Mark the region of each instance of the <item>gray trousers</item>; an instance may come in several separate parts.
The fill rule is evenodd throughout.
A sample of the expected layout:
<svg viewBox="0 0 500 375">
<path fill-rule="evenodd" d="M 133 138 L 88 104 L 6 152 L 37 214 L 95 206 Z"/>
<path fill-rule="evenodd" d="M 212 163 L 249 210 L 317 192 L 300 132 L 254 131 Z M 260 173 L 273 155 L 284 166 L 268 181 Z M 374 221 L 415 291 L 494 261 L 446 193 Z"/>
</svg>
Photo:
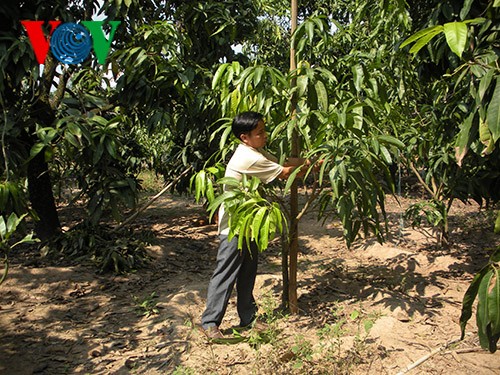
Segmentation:
<svg viewBox="0 0 500 375">
<path fill-rule="evenodd" d="M 229 300 L 235 283 L 237 292 L 237 311 L 240 318 L 240 325 L 245 326 L 251 323 L 256 316 L 257 308 L 253 295 L 253 290 L 257 271 L 258 257 L 258 250 L 255 243 L 251 243 L 250 252 L 247 247 L 245 241 L 241 252 L 237 248 L 238 237 L 234 237 L 230 242 L 227 239 L 228 235 L 220 235 L 220 243 L 217 256 L 216 268 L 209 283 L 206 308 L 201 319 L 202 327 L 206 329 L 212 326 L 220 326 L 226 311 Z"/>
</svg>

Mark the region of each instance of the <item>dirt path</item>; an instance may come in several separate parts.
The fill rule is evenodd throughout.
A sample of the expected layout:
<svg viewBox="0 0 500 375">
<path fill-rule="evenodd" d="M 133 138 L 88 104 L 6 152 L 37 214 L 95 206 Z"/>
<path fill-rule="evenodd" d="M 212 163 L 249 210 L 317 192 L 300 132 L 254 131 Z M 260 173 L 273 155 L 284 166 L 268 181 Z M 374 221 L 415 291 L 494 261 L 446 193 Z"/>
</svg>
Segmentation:
<svg viewBox="0 0 500 375">
<path fill-rule="evenodd" d="M 149 250 L 154 260 L 150 269 L 125 276 L 99 275 L 88 265 L 38 268 L 24 264 L 14 265 L 5 284 L 0 287 L 0 327 L 2 334 L 0 345 L 0 373 L 7 374 L 351 374 L 395 374 L 437 348 L 444 348 L 409 374 L 500 374 L 500 355 L 479 351 L 474 319 L 468 324 L 466 340 L 444 349 L 445 344 L 460 336 L 458 323 L 463 295 L 475 271 L 486 261 L 489 248 L 499 243 L 492 235 L 485 212 L 479 212 L 476 206 L 455 205 L 451 217 L 454 243 L 447 249 L 436 249 L 432 239 L 420 232 L 399 226 L 400 208 L 390 199 L 388 205 L 392 232 L 384 246 L 369 240 L 360 241 L 349 251 L 342 241 L 338 224 L 321 226 L 311 217 L 302 222 L 301 252 L 299 259 L 299 304 L 302 312 L 297 316 L 284 316 L 275 311 L 279 304 L 281 292 L 280 254 L 277 242 L 261 257 L 255 294 L 270 327 L 265 332 L 249 331 L 239 337 L 231 334 L 231 327 L 238 323 L 233 297 L 222 327 L 238 344 L 209 344 L 196 327 L 204 306 L 207 284 L 212 271 L 218 242 L 214 226 L 196 226 L 202 209 L 183 199 L 163 198 L 134 224 L 138 229 L 152 231 L 156 239 Z M 152 300 L 151 315 L 137 305 Z"/>
</svg>

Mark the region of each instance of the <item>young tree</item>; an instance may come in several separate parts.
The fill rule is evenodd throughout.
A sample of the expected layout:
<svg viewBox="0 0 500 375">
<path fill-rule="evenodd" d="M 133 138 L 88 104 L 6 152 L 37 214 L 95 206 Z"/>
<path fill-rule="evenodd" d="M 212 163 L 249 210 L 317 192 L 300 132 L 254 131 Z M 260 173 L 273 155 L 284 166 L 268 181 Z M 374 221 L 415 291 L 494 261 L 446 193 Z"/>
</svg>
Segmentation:
<svg viewBox="0 0 500 375">
<path fill-rule="evenodd" d="M 283 220 L 287 222 L 284 255 L 296 239 L 294 227 L 316 200 L 321 218 L 326 219 L 332 211 L 340 218 L 344 229 L 344 236 L 349 247 L 360 232 L 373 233 L 381 240 L 383 235 L 385 189 L 393 190 L 393 186 L 388 168 L 402 143 L 392 136 L 398 132 L 402 115 L 397 108 L 401 100 L 393 86 L 394 80 L 403 80 L 402 73 L 394 74 L 397 59 L 393 50 L 396 42 L 393 30 L 398 27 L 404 28 L 408 23 L 405 8 L 392 5 L 380 5 L 364 2 L 351 5 L 352 24 L 343 25 L 333 20 L 332 15 L 318 14 L 303 20 L 291 39 L 292 50 L 296 51 L 297 67 L 289 72 L 281 71 L 275 67 L 257 63 L 246 68 L 235 62 L 222 64 L 214 75 L 213 88 L 220 92 L 223 121 L 217 131 L 221 148 L 227 151 L 233 144 L 226 145 L 230 132 L 230 118 L 239 112 L 250 109 L 267 114 L 270 131 L 270 146 L 287 156 L 299 148 L 304 150 L 301 156 L 322 159 L 323 163 L 314 180 L 306 205 L 296 209 L 285 204 L 281 205 Z M 273 227 L 273 208 L 269 207 L 269 214 L 253 218 L 235 220 L 234 232 L 252 237 L 263 228 Z M 284 298 L 293 312 L 297 312 L 296 290 L 284 290 Z M 296 269 L 290 260 L 290 280 L 296 279 Z M 293 175 L 284 188 L 286 193 L 296 181 Z M 374 28 L 380 30 L 375 35 L 366 31 Z M 260 244 L 262 249 L 269 243 L 267 238 Z M 295 145 L 295 131 L 298 135 L 299 145 Z M 216 203 L 222 203 L 225 199 L 218 199 Z M 290 289 L 297 288 L 291 282 Z M 251 196 L 256 202 L 259 197 Z M 314 176 L 311 168 L 309 175 Z M 206 182 L 204 186 L 213 186 Z M 238 227 L 241 222 L 245 227 Z"/>
</svg>

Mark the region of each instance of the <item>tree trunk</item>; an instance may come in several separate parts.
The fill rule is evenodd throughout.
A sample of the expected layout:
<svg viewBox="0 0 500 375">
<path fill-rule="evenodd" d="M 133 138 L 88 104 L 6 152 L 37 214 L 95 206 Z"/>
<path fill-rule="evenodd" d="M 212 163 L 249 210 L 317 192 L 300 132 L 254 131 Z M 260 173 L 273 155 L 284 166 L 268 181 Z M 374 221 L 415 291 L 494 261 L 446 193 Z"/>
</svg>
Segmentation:
<svg viewBox="0 0 500 375">
<path fill-rule="evenodd" d="M 60 224 L 53 194 L 51 179 L 49 173 L 48 166 L 44 158 L 43 150 L 28 162 L 28 188 L 29 196 L 32 206 L 39 219 L 35 221 L 35 232 L 37 237 L 42 241 L 46 241 L 50 239 L 60 231 Z"/>
<path fill-rule="evenodd" d="M 36 213 L 38 218 L 35 223 L 35 232 L 37 237 L 42 241 L 50 240 L 53 236 L 60 232 L 60 223 L 56 207 L 48 165 L 45 159 L 45 154 L 43 149 L 38 154 L 29 160 L 27 170 L 29 198 L 33 209 Z M 55 119 L 55 113 L 50 101 L 50 90 L 55 73 L 56 67 L 56 62 L 49 54 L 46 59 L 45 63 L 44 72 L 40 80 L 38 96 L 31 105 L 31 117 L 47 127 L 52 126 Z M 33 146 L 37 138 L 30 134 L 27 134 L 27 144 L 30 149 Z M 55 101 L 59 97 L 55 94 Z"/>
</svg>

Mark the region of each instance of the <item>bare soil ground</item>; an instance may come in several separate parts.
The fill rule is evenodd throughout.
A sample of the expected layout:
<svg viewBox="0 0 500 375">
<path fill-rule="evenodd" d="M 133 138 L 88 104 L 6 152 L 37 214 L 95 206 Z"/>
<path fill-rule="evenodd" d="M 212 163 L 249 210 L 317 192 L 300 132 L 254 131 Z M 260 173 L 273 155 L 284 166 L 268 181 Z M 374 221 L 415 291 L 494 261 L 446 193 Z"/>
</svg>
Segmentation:
<svg viewBox="0 0 500 375">
<path fill-rule="evenodd" d="M 391 233 L 386 243 L 380 245 L 372 239 L 359 240 L 352 249 L 347 249 L 341 237 L 341 226 L 335 221 L 322 226 L 310 214 L 301 224 L 301 253 L 299 257 L 299 315 L 291 316 L 278 312 L 282 285 L 279 245 L 276 241 L 261 257 L 255 293 L 261 313 L 268 324 L 267 330 L 243 332 L 241 337 L 232 333 L 231 327 L 238 323 L 233 295 L 222 328 L 236 343 L 210 344 L 197 327 L 204 307 L 208 281 L 214 266 L 218 240 L 215 225 L 201 225 L 198 221 L 204 210 L 183 197 L 164 197 L 145 212 L 133 225 L 139 231 L 153 233 L 155 242 L 148 249 L 153 259 L 149 268 L 123 276 L 97 274 L 90 264 L 67 266 L 46 263 L 36 255 L 30 260 L 16 256 L 8 278 L 0 288 L 0 374 L 324 374 L 396 374 L 424 356 L 442 349 L 409 373 L 416 374 L 500 374 L 500 355 L 487 353 L 479 348 L 474 318 L 469 323 L 465 340 L 446 346 L 460 336 L 459 321 L 462 298 L 474 274 L 487 260 L 489 250 L 500 242 L 493 235 L 491 217 L 475 205 L 455 204 L 451 212 L 452 245 L 445 249 L 438 248 L 429 233 L 409 228 L 400 222 L 401 212 L 411 201 L 403 198 L 401 207 L 391 198 L 387 199 Z M 140 304 L 149 300 L 152 305 L 139 308 Z"/>
</svg>

